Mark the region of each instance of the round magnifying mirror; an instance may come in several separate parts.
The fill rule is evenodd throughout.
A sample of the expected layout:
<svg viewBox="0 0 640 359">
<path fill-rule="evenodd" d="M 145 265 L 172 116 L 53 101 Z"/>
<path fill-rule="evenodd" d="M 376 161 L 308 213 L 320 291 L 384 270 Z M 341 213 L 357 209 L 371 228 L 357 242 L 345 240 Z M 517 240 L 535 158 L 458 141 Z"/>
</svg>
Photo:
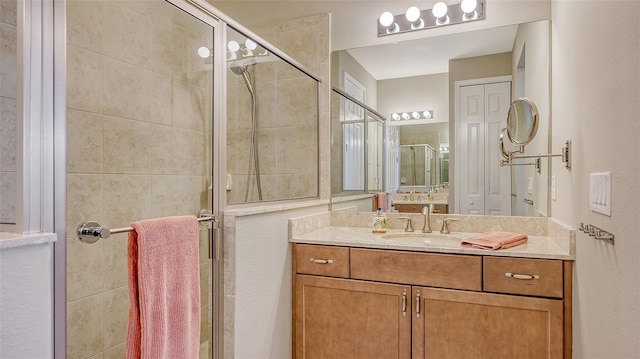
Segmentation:
<svg viewBox="0 0 640 359">
<path fill-rule="evenodd" d="M 538 112 L 534 103 L 527 98 L 517 98 L 510 106 L 507 121 L 507 134 L 510 141 L 515 144 L 524 146 L 532 141 L 536 134 L 538 125 Z"/>
</svg>

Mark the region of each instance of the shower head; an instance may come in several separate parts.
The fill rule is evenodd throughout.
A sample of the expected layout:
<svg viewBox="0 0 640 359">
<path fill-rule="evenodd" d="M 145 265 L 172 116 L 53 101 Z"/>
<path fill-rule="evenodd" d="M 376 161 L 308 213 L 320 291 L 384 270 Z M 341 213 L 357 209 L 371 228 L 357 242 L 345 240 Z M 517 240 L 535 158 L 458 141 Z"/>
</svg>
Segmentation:
<svg viewBox="0 0 640 359">
<path fill-rule="evenodd" d="M 243 65 L 239 66 L 232 66 L 231 69 L 234 74 L 239 75 L 243 75 L 248 69 L 248 65 Z"/>
</svg>

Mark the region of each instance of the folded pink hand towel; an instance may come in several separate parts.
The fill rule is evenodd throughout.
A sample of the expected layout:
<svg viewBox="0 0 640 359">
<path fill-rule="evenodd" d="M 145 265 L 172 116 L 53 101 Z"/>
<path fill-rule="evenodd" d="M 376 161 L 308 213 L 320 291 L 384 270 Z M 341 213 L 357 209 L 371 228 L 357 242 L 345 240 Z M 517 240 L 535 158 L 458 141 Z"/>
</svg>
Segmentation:
<svg viewBox="0 0 640 359">
<path fill-rule="evenodd" d="M 467 239 L 461 242 L 462 246 L 491 250 L 506 249 L 528 242 L 528 236 L 525 234 L 506 232 L 487 232 L 475 237 Z"/>
<path fill-rule="evenodd" d="M 199 357 L 200 337 L 200 292 L 198 223 L 195 216 L 183 216 L 148 220 L 132 223 L 134 231 L 129 234 L 128 253 L 129 287 L 130 308 L 126 350 L 126 359 L 147 359 L 176 358 L 195 359 Z"/>
<path fill-rule="evenodd" d="M 380 208 L 381 208 L 382 211 L 385 212 L 388 210 L 388 206 L 387 195 L 385 192 L 378 192 L 377 195 L 377 204 L 375 209 Z"/>
</svg>

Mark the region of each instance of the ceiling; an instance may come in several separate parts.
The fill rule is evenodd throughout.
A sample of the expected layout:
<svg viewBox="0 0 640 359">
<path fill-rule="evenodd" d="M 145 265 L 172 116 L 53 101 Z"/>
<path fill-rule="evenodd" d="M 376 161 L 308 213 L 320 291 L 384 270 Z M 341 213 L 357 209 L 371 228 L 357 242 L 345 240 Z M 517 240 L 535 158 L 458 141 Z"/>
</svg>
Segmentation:
<svg viewBox="0 0 640 359">
<path fill-rule="evenodd" d="M 415 76 L 448 72 L 449 59 L 454 59 L 471 57 L 512 51 L 517 29 L 516 25 L 507 26 L 425 38 L 388 44 L 376 45 L 346 50 L 357 61 L 377 80 Z"/>
</svg>

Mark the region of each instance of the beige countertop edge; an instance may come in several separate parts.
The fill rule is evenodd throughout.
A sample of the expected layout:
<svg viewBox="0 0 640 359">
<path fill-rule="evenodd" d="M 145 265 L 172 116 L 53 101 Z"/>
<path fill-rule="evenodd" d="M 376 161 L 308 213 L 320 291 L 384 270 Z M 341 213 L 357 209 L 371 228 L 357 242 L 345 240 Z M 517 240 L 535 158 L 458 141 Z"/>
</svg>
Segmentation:
<svg viewBox="0 0 640 359">
<path fill-rule="evenodd" d="M 475 248 L 431 245 L 404 242 L 396 239 L 385 239 L 380 235 L 372 234 L 368 228 L 328 227 L 324 228 L 304 235 L 294 237 L 289 240 L 293 243 L 356 247 L 360 248 L 387 249 L 438 253 L 494 256 L 565 260 L 575 260 L 575 255 L 565 251 L 547 236 L 529 236 L 529 242 L 512 248 L 501 250 L 484 250 Z M 476 233 L 468 233 L 452 232 L 451 235 L 464 239 L 476 235 Z M 390 230 L 386 234 L 404 234 L 403 230 Z"/>
</svg>

